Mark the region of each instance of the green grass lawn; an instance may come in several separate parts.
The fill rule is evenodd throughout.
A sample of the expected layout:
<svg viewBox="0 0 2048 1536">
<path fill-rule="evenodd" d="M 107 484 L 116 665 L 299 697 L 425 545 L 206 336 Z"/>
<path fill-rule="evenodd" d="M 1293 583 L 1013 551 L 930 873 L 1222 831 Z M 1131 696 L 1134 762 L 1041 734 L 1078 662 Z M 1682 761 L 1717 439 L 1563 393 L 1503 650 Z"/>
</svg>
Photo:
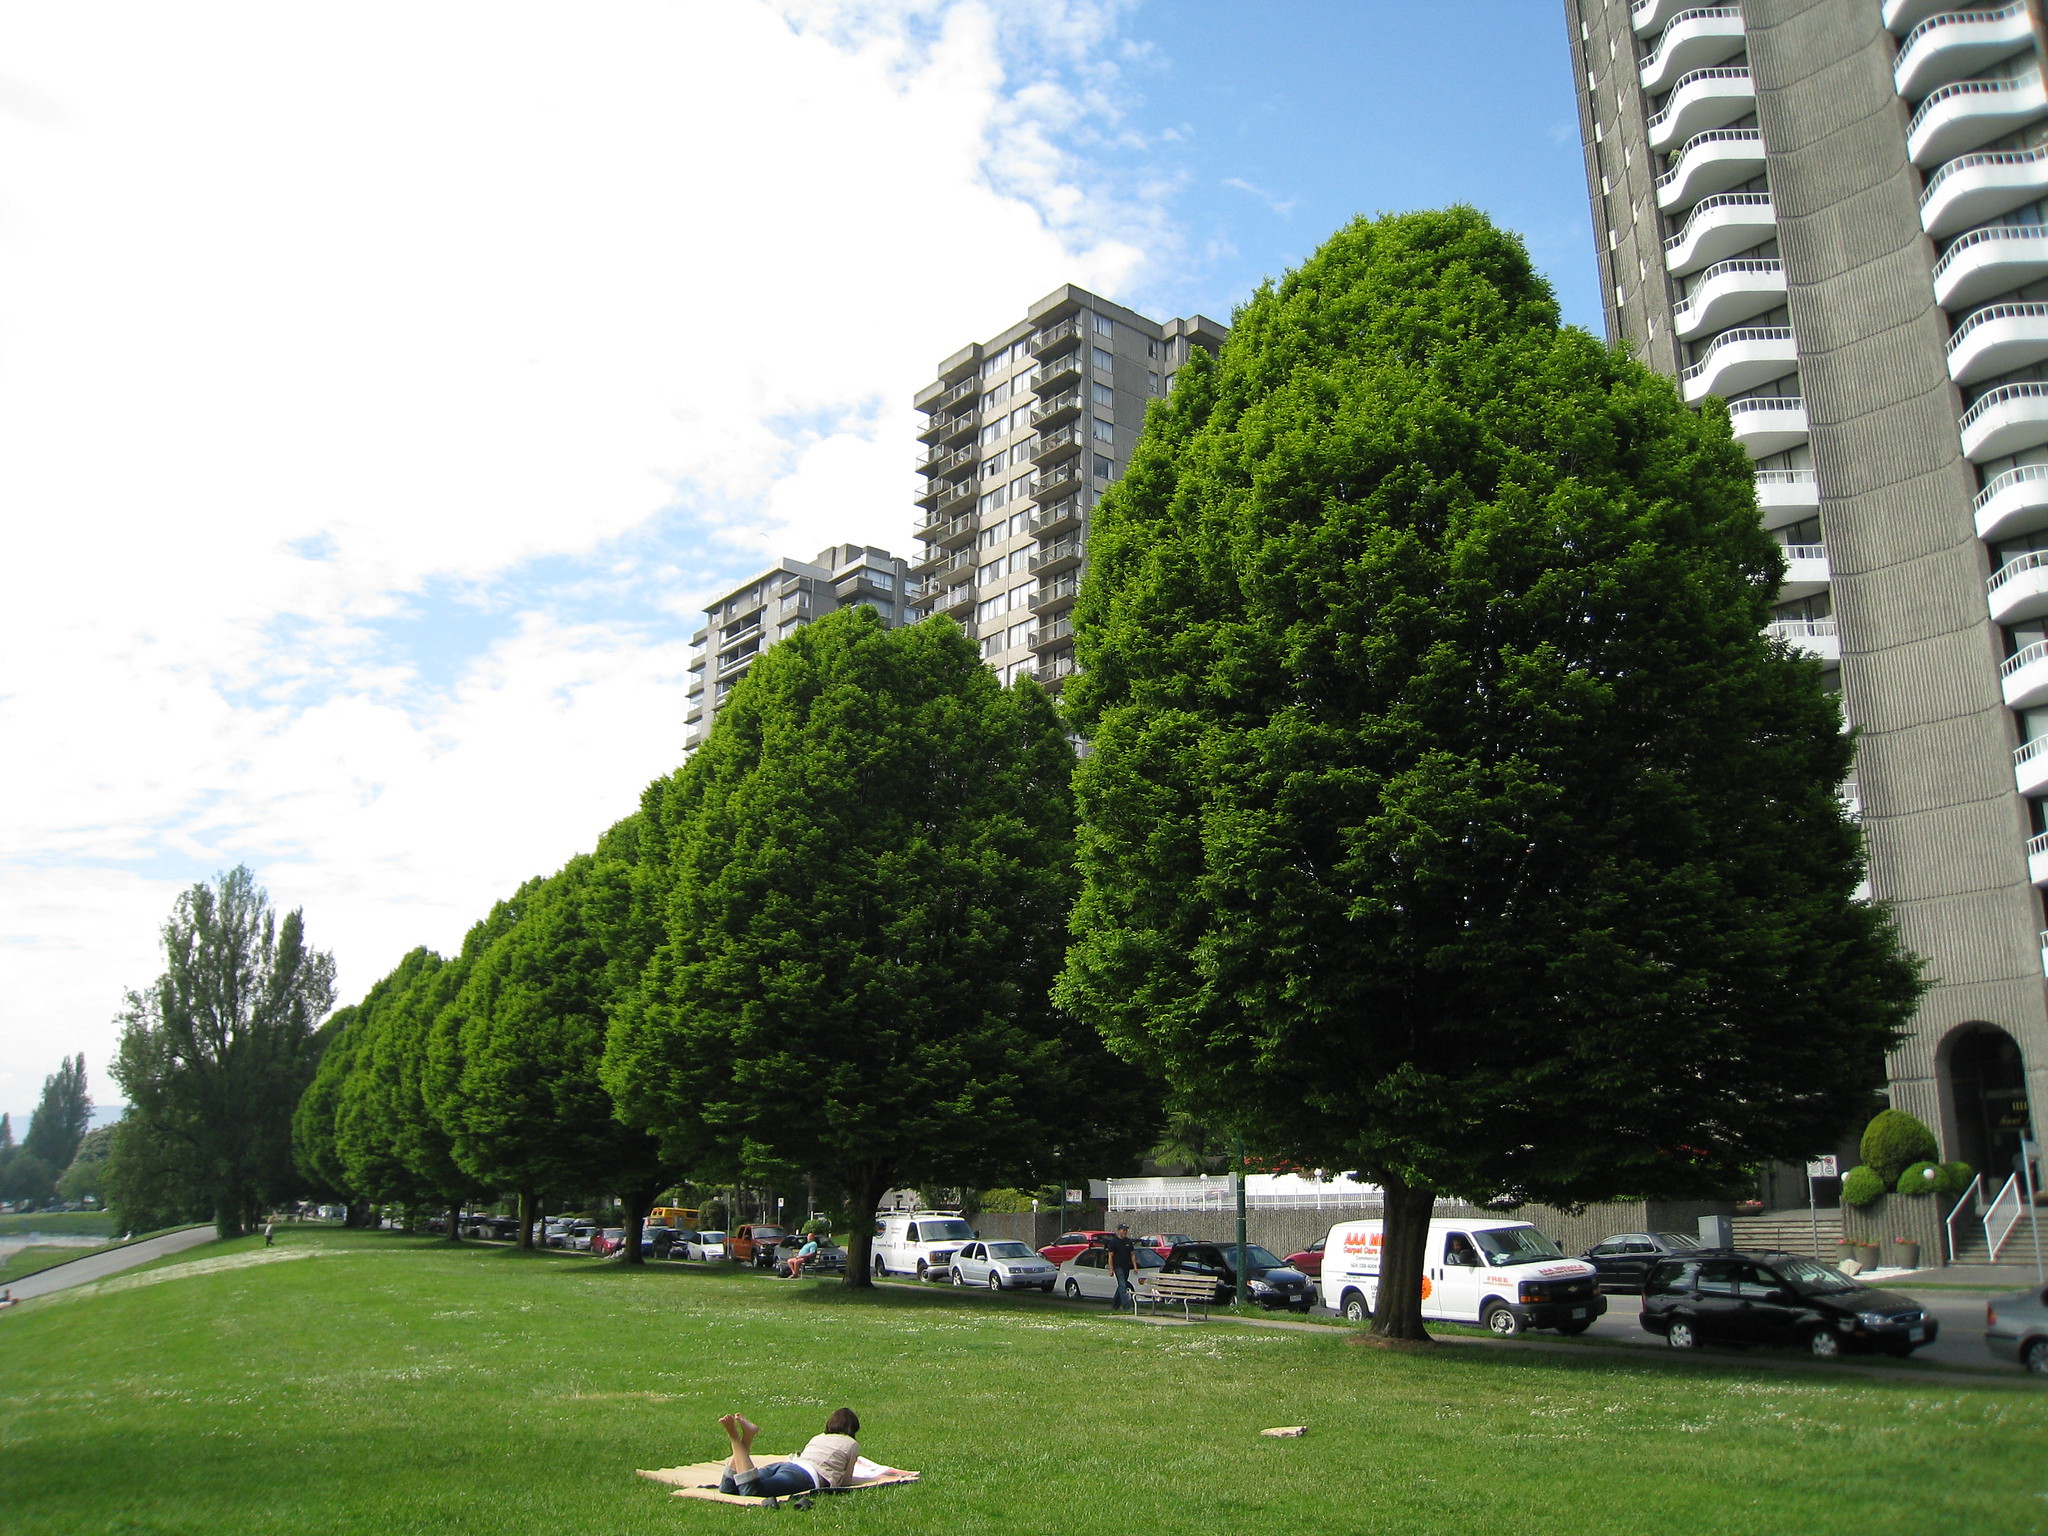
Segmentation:
<svg viewBox="0 0 2048 1536">
<path fill-rule="evenodd" d="M 1414 1356 L 1355 1348 L 1342 1331 L 1146 1325 L 1031 1298 L 887 1286 L 871 1296 L 681 1265 L 630 1271 L 573 1257 L 445 1245 L 393 1235 L 296 1228 L 266 1255 L 258 1238 L 216 1245 L 0 1315 L 0 1525 L 12 1536 L 97 1536 L 101 1533 L 626 1533 L 719 1530 L 768 1518 L 900 1536 L 994 1531 L 999 1524 L 1199 1533 L 1637 1532 L 1654 1523 L 1701 1535 L 2048 1532 L 2048 1395 L 2023 1384 L 1968 1389 L 1776 1369 L 1738 1359 L 1714 1366 L 1460 1345 Z M 739 1408 L 765 1425 L 764 1448 L 793 1451 L 840 1404 L 859 1410 L 870 1455 L 925 1472 L 925 1483 L 827 1500 L 807 1515 L 677 1501 L 632 1471 L 722 1455 L 715 1416 Z M 1262 1426 L 1309 1424 L 1303 1440 L 1262 1440 Z"/>
<path fill-rule="evenodd" d="M 88 1246 L 33 1246 L 14 1251 L 0 1267 L 0 1287 L 51 1267 L 122 1245 L 114 1242 Z"/>
<path fill-rule="evenodd" d="M 0 1216 L 0 1237 L 32 1233 L 54 1235 L 117 1237 L 119 1233 L 113 1214 L 102 1212 L 50 1212 Z"/>
</svg>

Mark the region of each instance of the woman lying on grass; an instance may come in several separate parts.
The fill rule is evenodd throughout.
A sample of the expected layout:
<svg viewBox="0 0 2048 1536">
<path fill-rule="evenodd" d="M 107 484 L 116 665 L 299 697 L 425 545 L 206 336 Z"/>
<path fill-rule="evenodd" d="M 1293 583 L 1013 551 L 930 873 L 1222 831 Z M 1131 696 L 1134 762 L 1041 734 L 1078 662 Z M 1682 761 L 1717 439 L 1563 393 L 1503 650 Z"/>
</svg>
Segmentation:
<svg viewBox="0 0 2048 1536">
<path fill-rule="evenodd" d="M 750 1496 L 781 1497 L 847 1486 L 859 1456 L 859 1417 L 849 1408 L 840 1408 L 827 1419 L 823 1433 L 813 1437 L 795 1458 L 769 1460 L 757 1465 L 750 1451 L 759 1428 L 738 1413 L 725 1415 L 718 1422 L 728 1435 L 732 1450 L 719 1486 L 722 1493 Z"/>
</svg>

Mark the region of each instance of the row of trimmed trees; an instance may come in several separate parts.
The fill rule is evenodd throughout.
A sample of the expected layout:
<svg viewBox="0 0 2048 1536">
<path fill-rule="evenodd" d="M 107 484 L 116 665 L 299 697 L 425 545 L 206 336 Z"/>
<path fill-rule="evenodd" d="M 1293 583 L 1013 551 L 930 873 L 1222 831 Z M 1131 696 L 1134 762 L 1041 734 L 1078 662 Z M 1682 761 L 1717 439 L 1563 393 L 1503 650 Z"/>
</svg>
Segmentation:
<svg viewBox="0 0 2048 1536">
<path fill-rule="evenodd" d="M 487 1194 L 518 1193 L 527 1243 L 536 1196 L 606 1190 L 624 1205 L 631 1262 L 647 1205 L 678 1177 L 721 1183 L 789 1167 L 818 1177 L 858 1214 L 897 1184 L 1041 1184 L 1133 1155 L 1148 1144 L 1158 1120 L 1141 1076 L 1050 1000 L 1075 891 L 1073 753 L 1050 701 L 1033 684 L 1004 689 L 950 623 L 886 631 L 869 609 L 824 618 L 764 656 L 732 698 L 704 750 L 646 791 L 641 808 L 553 876 L 529 882 L 474 927 L 453 960 L 418 949 L 329 1024 L 325 1058 L 296 1115 L 295 1138 L 304 1169 L 353 1201 L 456 1205 Z M 850 1281 L 866 1284 L 868 1230 L 854 1221 Z"/>
<path fill-rule="evenodd" d="M 1618 1196 L 1725 1194 L 1759 1160 L 1803 1158 L 1864 1117 L 1922 983 L 1883 909 L 1858 901 L 1860 837 L 1834 794 L 1853 750 L 1819 670 L 1761 635 L 1783 569 L 1723 412 L 1686 410 L 1670 383 L 1559 320 L 1522 247 L 1467 208 L 1357 222 L 1244 308 L 1219 359 L 1190 359 L 1095 516 L 1075 633 L 1083 667 L 1060 714 L 1032 682 L 1001 688 L 949 621 L 886 632 L 865 608 L 830 615 L 766 652 L 732 694 L 704 748 L 583 859 L 494 909 L 451 962 L 417 951 L 344 1017 L 298 1122 L 302 1157 L 336 1186 L 366 1198 L 456 1200 L 469 1191 L 603 1184 L 634 1204 L 678 1171 L 715 1179 L 778 1162 L 833 1184 L 858 1219 L 892 1183 L 1033 1185 L 1131 1158 L 1169 1108 L 1298 1166 L 1358 1170 L 1388 1194 L 1379 1333 L 1417 1337 L 1425 1226 L 1436 1197 L 1571 1205 Z M 868 1226 L 854 1221 L 849 1283 L 866 1283 Z"/>
</svg>

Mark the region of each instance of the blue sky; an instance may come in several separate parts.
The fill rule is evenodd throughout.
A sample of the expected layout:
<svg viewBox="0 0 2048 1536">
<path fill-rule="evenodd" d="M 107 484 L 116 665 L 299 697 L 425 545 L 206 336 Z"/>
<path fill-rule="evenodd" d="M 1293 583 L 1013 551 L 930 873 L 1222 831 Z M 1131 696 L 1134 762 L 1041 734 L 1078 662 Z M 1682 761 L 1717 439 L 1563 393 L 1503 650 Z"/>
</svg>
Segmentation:
<svg viewBox="0 0 2048 1536">
<path fill-rule="evenodd" d="M 0 489 L 19 530 L 0 578 L 0 737 L 34 747 L 0 757 L 0 1109 L 23 1115 L 61 1055 L 83 1049 L 101 1101 L 121 992 L 156 973 L 155 932 L 180 886 L 242 861 L 337 954 L 348 1000 L 418 942 L 449 949 L 495 896 L 588 846 L 679 754 L 687 641 L 704 598 L 774 560 L 847 540 L 911 549 L 916 392 L 936 362 L 1068 280 L 1158 315 L 1230 311 L 1355 214 L 1470 201 L 1525 237 L 1573 323 L 1600 323 L 1562 11 L 1552 0 L 1230 4 L 1208 0 L 625 0 L 563 20 L 541 0 L 454 0 L 399 15 L 333 3 L 110 0 L 103 8 L 19 7 L 0 15 L 0 156 L 10 168 L 8 219 L 0 222 L 0 417 L 12 424 Z"/>
</svg>

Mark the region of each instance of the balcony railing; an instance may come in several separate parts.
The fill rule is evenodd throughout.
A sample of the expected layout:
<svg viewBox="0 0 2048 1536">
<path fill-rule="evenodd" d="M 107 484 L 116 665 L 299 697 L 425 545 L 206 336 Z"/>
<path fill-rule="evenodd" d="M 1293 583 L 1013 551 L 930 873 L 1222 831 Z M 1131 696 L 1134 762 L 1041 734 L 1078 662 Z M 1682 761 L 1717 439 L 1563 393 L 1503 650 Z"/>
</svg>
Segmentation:
<svg viewBox="0 0 2048 1536">
<path fill-rule="evenodd" d="M 2030 108 L 2020 100 L 2023 93 L 2039 94 L 2042 90 L 2042 79 L 2039 73 L 2005 78 L 1961 80 L 1938 88 L 1928 94 L 1909 120 L 1907 138 L 1909 157 L 1918 163 L 1928 147 L 1925 143 L 1916 146 L 1915 140 L 1948 103 L 1958 103 L 1967 98 L 1979 98 L 1992 115 L 1996 115 L 2000 96 L 2013 98 L 2012 112 L 2023 113 Z"/>
<path fill-rule="evenodd" d="M 1986 251 L 1981 253 L 1998 261 L 2048 262 L 2048 226 L 2030 225 L 1994 225 L 1972 231 L 1959 237 L 1949 245 L 1933 269 L 1933 280 L 1938 302 L 1942 302 L 1944 292 L 1952 303 L 1957 293 L 1948 293 L 1949 280 L 1968 254 L 1992 243 L 2026 242 L 2034 248 L 2022 251 L 2015 245 L 2010 256 Z M 2014 281 L 2008 276 L 2003 285 L 2008 286 Z"/>
<path fill-rule="evenodd" d="M 1749 161 L 1761 163 L 1766 155 L 1760 130 L 1743 128 L 1725 128 L 1705 131 L 1690 138 L 1674 152 L 1670 168 L 1657 179 L 1660 207 L 1675 206 L 1683 200 L 1683 184 L 1694 168 L 1696 155 L 1705 160 L 1705 152 L 1719 146 L 1741 147 L 1744 153 L 1711 157 L 1715 159 L 1741 162 L 1746 168 Z M 1733 180 L 1749 179 L 1738 174 Z M 1666 193 L 1672 194 L 1668 202 L 1663 198 Z"/>
<path fill-rule="evenodd" d="M 973 461 L 974 453 L 972 447 L 955 450 L 938 450 L 927 457 L 919 466 L 920 472 L 929 475 L 944 474 Z"/>
<path fill-rule="evenodd" d="M 1029 532 L 1038 533 L 1053 531 L 1077 521 L 1085 510 L 1079 495 L 1072 495 L 1058 500 L 1049 502 L 1032 513 L 1027 522 Z"/>
<path fill-rule="evenodd" d="M 1950 178 L 1967 170 L 1989 166 L 2026 166 L 2048 161 L 2048 150 L 2034 149 L 2021 151 L 1989 151 L 1966 154 L 1947 161 L 1928 179 L 1918 204 L 1924 210 L 1936 197 Z"/>
<path fill-rule="evenodd" d="M 1988 481 L 1976 497 L 1973 506 L 1973 512 L 1981 512 L 2003 491 L 2013 485 L 2023 481 L 2040 480 L 2048 481 L 2048 464 L 2028 464 L 2002 472 Z"/>
<path fill-rule="evenodd" d="M 935 415 L 961 400 L 971 398 L 979 393 L 979 376 L 968 378 L 952 386 L 925 408 L 931 414 Z"/>
<path fill-rule="evenodd" d="M 1077 424 L 1041 434 L 1037 441 L 1032 456 L 1035 460 L 1044 460 L 1075 451 L 1085 443 L 1085 437 Z M 1048 469 L 1048 477 L 1057 472 Z"/>
<path fill-rule="evenodd" d="M 1665 251 L 1671 252 L 1682 248 L 1694 232 L 1694 226 L 1703 216 L 1721 208 L 1738 207 L 1770 208 L 1773 202 L 1770 193 L 1717 193 L 1704 198 L 1692 208 L 1680 230 L 1665 241 Z"/>
<path fill-rule="evenodd" d="M 1658 143 L 1660 131 L 1670 124 L 1693 103 L 1690 99 L 1684 99 L 1689 91 L 1718 82 L 1733 84 L 1739 81 L 1746 85 L 1750 83 L 1750 71 L 1746 65 L 1717 67 L 1691 71 L 1674 82 L 1667 96 L 1667 105 L 1647 121 L 1648 137 L 1653 146 Z M 1696 92 L 1694 100 L 1714 93 Z"/>
<path fill-rule="evenodd" d="M 1075 675 L 1079 669 L 1071 654 L 1043 661 L 1035 669 L 1033 675 L 1042 686 Z"/>
<path fill-rule="evenodd" d="M 1681 382 L 1690 382 L 1705 375 L 1713 366 L 1716 355 L 1723 347 L 1751 342 L 1790 341 L 1794 339 L 1792 330 L 1788 327 L 1743 327 L 1726 331 L 1715 337 L 1700 360 L 1684 370 L 1681 375 Z"/>
<path fill-rule="evenodd" d="M 1036 612 L 1075 597 L 1078 592 L 1079 581 L 1077 576 L 1066 576 L 1042 585 L 1030 602 L 1030 608 Z"/>
<path fill-rule="evenodd" d="M 2001 405 L 2017 399 L 2030 398 L 2048 398 L 2048 383 L 2017 383 L 2000 386 L 1987 392 L 1966 410 L 1959 423 L 1960 430 L 1965 434 L 1984 417 Z"/>
<path fill-rule="evenodd" d="M 1070 317 L 1034 334 L 1028 348 L 1035 356 L 1062 342 L 1079 338 L 1084 334 L 1080 316 Z"/>
<path fill-rule="evenodd" d="M 2021 767 L 2039 758 L 2048 753 L 2048 736 L 2033 738 L 2013 751 L 2015 768 Z"/>
<path fill-rule="evenodd" d="M 1915 56 L 1937 33 L 1958 25 L 1971 24 L 1988 24 L 2020 18 L 2024 22 L 2027 7 L 2023 0 L 1997 9 L 1961 11 L 1953 10 L 1928 17 L 1913 27 L 1900 42 L 1895 58 L 1894 69 L 1895 87 L 1900 95 L 1912 95 L 1915 74 L 1920 66 Z"/>
<path fill-rule="evenodd" d="M 1837 622 L 1834 618 L 1774 620 L 1765 626 L 1765 634 L 1772 638 L 1789 641 L 1833 638 L 1837 636 Z"/>
<path fill-rule="evenodd" d="M 1079 391 L 1069 391 L 1033 406 L 1030 415 L 1030 425 L 1037 426 L 1053 416 L 1081 409 L 1083 402 Z"/>
<path fill-rule="evenodd" d="M 2048 832 L 2032 836 L 2027 843 L 2027 853 L 2030 859 L 2048 855 Z"/>
<path fill-rule="evenodd" d="M 2048 658 L 2048 641 L 2036 641 L 2023 648 L 2001 664 L 2000 672 L 2001 678 L 2009 678 L 2030 664 Z"/>
<path fill-rule="evenodd" d="M 2007 320 L 2048 320 L 2048 302 L 2020 302 L 1989 305 L 1971 312 L 1951 335 L 1947 348 L 1951 374 L 1961 382 L 1971 381 L 1957 371 L 1960 357 L 1976 334 L 1985 326 Z M 1977 357 L 1969 372 L 1979 377 L 2009 372 L 2029 359 L 2024 356 L 2011 356 L 2013 342 L 2030 341 L 2036 351 L 2042 342 L 2042 327 L 2020 327 L 2020 335 L 2008 338 L 2008 345 L 2003 348 L 2010 361 L 1994 361 L 2000 349 L 1996 342 L 1991 343 L 1993 350 L 1989 357 Z"/>
<path fill-rule="evenodd" d="M 1639 57 L 1638 68 L 1640 74 L 1650 76 L 1656 73 L 1673 41 L 1673 32 L 1684 23 L 1709 20 L 1741 20 L 1741 8 L 1734 6 L 1718 6 L 1687 10 L 1673 16 L 1660 35 L 1658 44 L 1650 53 Z"/>
<path fill-rule="evenodd" d="M 1747 291 L 1762 292 L 1774 286 L 1777 291 L 1783 291 L 1783 266 L 1779 260 L 1768 258 L 1744 258 L 1720 261 L 1704 269 L 1693 279 L 1690 290 L 1674 310 L 1674 323 L 1683 331 L 1691 324 L 1696 312 L 1710 307 L 1717 294 L 1707 291 L 1718 279 L 1739 274 L 1762 276 L 1776 276 L 1779 280 L 1776 285 L 1754 284 L 1746 285 Z M 1770 308 L 1774 305 L 1751 306 L 1752 314 L 1759 308 Z"/>
<path fill-rule="evenodd" d="M 2031 551 L 2005 563 L 1987 579 L 1987 593 L 1994 592 L 2002 585 L 2029 571 L 2048 566 L 2048 551 Z"/>
<path fill-rule="evenodd" d="M 1801 545 L 1788 544 L 1781 547 L 1786 561 L 1825 561 L 1827 557 L 1825 544 Z"/>
<path fill-rule="evenodd" d="M 1029 559 L 1029 569 L 1034 573 L 1047 567 L 1082 558 L 1084 551 L 1084 545 L 1078 539 L 1065 539 L 1041 547 L 1032 553 Z"/>
<path fill-rule="evenodd" d="M 1768 485 L 1804 486 L 1817 484 L 1816 473 L 1810 469 L 1767 469 L 1755 471 L 1755 481 L 1759 486 Z"/>
<path fill-rule="evenodd" d="M 1071 620 L 1063 616 L 1049 625 L 1030 632 L 1027 638 L 1027 645 L 1033 649 L 1040 649 L 1071 638 L 1074 632 Z"/>
</svg>

